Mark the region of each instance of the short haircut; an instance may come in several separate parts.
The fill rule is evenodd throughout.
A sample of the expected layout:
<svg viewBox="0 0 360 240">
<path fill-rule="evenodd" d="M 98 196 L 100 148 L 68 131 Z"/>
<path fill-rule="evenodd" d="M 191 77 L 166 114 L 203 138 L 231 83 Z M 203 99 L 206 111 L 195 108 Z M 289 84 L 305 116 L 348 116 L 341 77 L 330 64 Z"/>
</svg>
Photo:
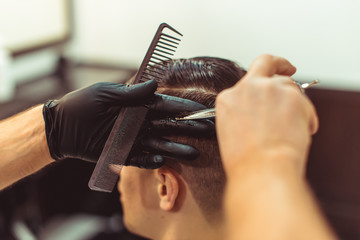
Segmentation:
<svg viewBox="0 0 360 240">
<path fill-rule="evenodd" d="M 223 90 L 232 86 L 247 73 L 246 71 L 233 62 L 225 59 L 213 57 L 194 57 L 196 58 L 170 60 L 164 64 L 165 76 L 158 79 L 158 93 L 179 97 L 195 101 L 205 105 L 209 108 L 214 107 L 217 94 Z M 181 160 L 166 159 L 166 166 L 174 169 L 182 176 L 187 183 L 198 205 L 208 219 L 213 220 L 222 215 L 222 201 L 226 180 L 220 157 L 216 136 L 213 134 L 212 136 L 200 137 L 181 136 L 179 135 L 166 137 L 170 140 L 194 146 L 200 151 L 200 156 L 192 162 Z"/>
</svg>

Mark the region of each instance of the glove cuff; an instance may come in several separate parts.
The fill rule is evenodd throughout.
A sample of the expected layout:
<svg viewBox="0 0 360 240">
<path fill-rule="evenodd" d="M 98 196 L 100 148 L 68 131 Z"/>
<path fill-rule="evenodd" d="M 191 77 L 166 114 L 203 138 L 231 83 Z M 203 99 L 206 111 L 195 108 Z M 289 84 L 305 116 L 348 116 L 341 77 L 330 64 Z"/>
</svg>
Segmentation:
<svg viewBox="0 0 360 240">
<path fill-rule="evenodd" d="M 61 160 L 65 158 L 59 153 L 59 152 L 56 147 L 57 145 L 57 134 L 55 126 L 55 117 L 53 116 L 54 112 L 53 110 L 54 106 L 53 101 L 52 99 L 44 104 L 43 109 L 42 111 L 45 124 L 45 128 L 46 138 L 49 150 L 51 157 L 55 160 Z"/>
</svg>

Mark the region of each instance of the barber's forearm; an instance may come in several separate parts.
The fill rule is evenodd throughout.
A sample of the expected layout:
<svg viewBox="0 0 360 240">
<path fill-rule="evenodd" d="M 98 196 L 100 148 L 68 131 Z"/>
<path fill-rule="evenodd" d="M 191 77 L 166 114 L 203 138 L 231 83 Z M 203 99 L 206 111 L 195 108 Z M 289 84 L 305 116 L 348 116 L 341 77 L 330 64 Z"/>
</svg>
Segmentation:
<svg viewBox="0 0 360 240">
<path fill-rule="evenodd" d="M 37 171 L 53 161 L 49 153 L 44 128 L 44 122 L 42 114 L 42 107 L 40 105 L 0 122 L 0 190 L 10 185 L 20 179 Z"/>
<path fill-rule="evenodd" d="M 262 155 L 257 153 L 256 155 L 248 156 L 249 161 L 242 159 L 228 174 L 228 183 L 226 193 L 225 202 L 226 212 L 229 229 L 229 239 L 328 239 L 336 239 L 323 218 L 305 181 L 299 174 L 298 167 L 295 161 L 287 156 L 274 154 L 270 155 Z"/>
</svg>

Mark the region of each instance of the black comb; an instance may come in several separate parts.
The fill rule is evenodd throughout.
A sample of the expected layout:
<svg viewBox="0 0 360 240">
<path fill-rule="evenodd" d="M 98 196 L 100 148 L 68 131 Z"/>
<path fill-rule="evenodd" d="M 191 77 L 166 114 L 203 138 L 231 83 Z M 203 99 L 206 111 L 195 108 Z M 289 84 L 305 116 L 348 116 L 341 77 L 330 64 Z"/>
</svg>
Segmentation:
<svg viewBox="0 0 360 240">
<path fill-rule="evenodd" d="M 110 164 L 124 165 L 146 116 L 148 109 L 142 106 L 137 107 L 132 107 L 122 108 L 115 122 L 111 132 L 107 140 L 94 170 L 88 184 L 89 188 L 93 190 L 111 193 L 117 181 L 118 175 L 114 173 L 110 170 Z M 163 77 L 165 71 L 163 67 L 166 61 L 170 60 L 176 50 L 179 43 L 180 39 L 162 32 L 166 28 L 180 36 L 183 35 L 177 31 L 166 23 L 162 23 L 159 27 L 145 56 L 137 74 L 132 84 L 134 84 L 152 79 L 157 79 Z"/>
</svg>

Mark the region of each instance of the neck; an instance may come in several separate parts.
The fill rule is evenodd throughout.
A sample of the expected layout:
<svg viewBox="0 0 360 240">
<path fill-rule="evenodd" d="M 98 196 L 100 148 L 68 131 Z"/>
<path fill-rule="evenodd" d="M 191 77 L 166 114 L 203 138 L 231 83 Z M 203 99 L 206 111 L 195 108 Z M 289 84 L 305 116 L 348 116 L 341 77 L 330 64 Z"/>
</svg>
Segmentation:
<svg viewBox="0 0 360 240">
<path fill-rule="evenodd" d="M 204 217 L 203 212 L 199 209 L 197 205 L 189 205 L 181 210 L 185 214 L 180 214 L 177 212 L 171 213 L 164 218 L 163 224 L 162 231 L 157 233 L 157 235 L 152 239 L 159 240 L 178 240 L 197 239 L 216 240 L 220 239 L 224 239 L 223 230 L 223 221 L 220 220 L 218 221 L 209 222 L 207 218 Z"/>
<path fill-rule="evenodd" d="M 201 223 L 196 221 L 190 221 L 188 220 L 179 225 L 170 227 L 166 230 L 162 236 L 154 240 L 181 240 L 200 239 L 213 240 L 224 239 L 223 231 L 222 230 L 222 226 L 219 226 Z"/>
</svg>

